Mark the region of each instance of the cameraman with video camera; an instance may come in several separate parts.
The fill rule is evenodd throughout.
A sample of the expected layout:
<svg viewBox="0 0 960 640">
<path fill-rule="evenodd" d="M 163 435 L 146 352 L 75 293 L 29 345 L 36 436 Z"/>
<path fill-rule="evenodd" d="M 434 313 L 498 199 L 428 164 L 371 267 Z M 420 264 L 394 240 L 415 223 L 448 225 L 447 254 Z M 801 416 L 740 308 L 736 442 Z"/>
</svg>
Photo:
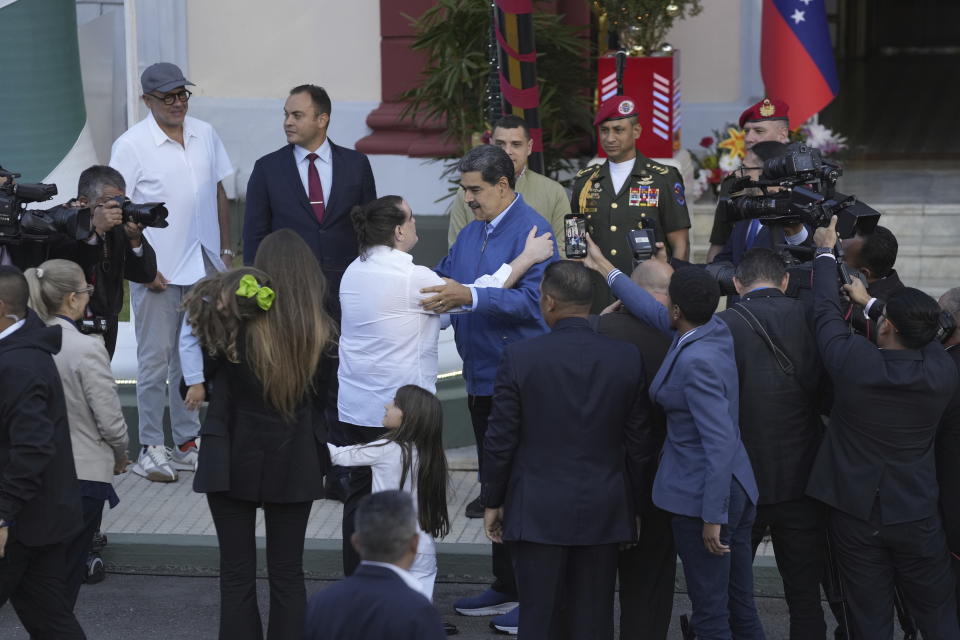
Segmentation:
<svg viewBox="0 0 960 640">
<path fill-rule="evenodd" d="M 78 196 L 75 203 L 81 207 L 92 206 L 94 210 L 93 221 L 97 242 L 98 258 L 91 267 L 83 269 L 87 278 L 94 287 L 88 306 L 90 314 L 105 321 L 104 341 L 111 359 L 115 350 L 118 327 L 118 316 L 123 304 L 123 280 L 144 284 L 152 282 L 156 278 L 157 268 L 156 253 L 142 232 L 145 225 L 162 226 L 166 224 L 164 216 L 131 216 L 125 197 L 126 184 L 121 174 L 110 166 L 94 165 L 81 172 L 78 184 Z"/>
<path fill-rule="evenodd" d="M 940 328 L 940 310 L 935 300 L 915 288 L 904 288 L 889 297 L 877 330 L 877 345 L 851 331 L 841 311 L 837 257 L 837 216 L 832 216 L 830 224 L 815 231 L 816 256 L 813 267 L 817 342 L 826 371 L 833 379 L 834 397 L 829 425 L 812 470 L 806 493 L 828 505 L 830 530 L 849 613 L 851 638 L 892 639 L 895 585 L 899 588 L 925 639 L 959 639 L 955 589 L 943 527 L 939 513 L 934 444 L 942 414 L 959 386 L 957 367 L 936 339 Z M 859 279 L 843 287 L 848 293 L 864 288 Z"/>
<path fill-rule="evenodd" d="M 14 180 L 21 175 L 0 168 L 0 265 L 13 265 L 22 270 L 37 266 L 48 259 L 59 258 L 75 261 L 85 268 L 93 266 L 98 258 L 93 231 L 95 223 L 102 219 L 88 209 L 83 209 L 68 205 L 59 205 L 47 210 L 27 209 L 27 205 L 47 201 L 57 194 L 57 185 L 19 183 Z"/>
</svg>

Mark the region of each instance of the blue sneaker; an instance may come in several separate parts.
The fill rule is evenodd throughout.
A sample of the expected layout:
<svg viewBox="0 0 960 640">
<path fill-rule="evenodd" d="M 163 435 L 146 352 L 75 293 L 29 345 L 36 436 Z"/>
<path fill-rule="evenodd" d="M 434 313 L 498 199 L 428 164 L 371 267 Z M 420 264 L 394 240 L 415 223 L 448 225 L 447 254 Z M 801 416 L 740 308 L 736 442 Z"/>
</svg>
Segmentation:
<svg viewBox="0 0 960 640">
<path fill-rule="evenodd" d="M 502 614 L 508 612 L 517 607 L 519 603 L 514 599 L 489 587 L 488 589 L 478 596 L 462 598 L 456 601 L 453 606 L 457 613 L 467 616 L 486 616 Z"/>
<path fill-rule="evenodd" d="M 519 623 L 519 605 L 510 611 L 501 615 L 496 616 L 490 620 L 490 627 L 499 632 L 517 636 Z"/>
</svg>

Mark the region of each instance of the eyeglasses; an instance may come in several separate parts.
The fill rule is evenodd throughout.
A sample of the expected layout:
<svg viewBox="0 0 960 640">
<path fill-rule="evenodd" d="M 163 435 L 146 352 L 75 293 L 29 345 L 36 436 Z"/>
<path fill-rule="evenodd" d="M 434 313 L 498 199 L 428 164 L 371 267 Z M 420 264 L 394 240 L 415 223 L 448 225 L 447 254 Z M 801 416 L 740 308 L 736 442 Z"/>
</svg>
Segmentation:
<svg viewBox="0 0 960 640">
<path fill-rule="evenodd" d="M 193 93 L 185 89 L 179 92 L 168 94 L 162 96 L 158 96 L 153 94 L 148 94 L 153 98 L 162 102 L 168 106 L 172 106 L 177 101 L 185 103 L 189 100 Z"/>
<path fill-rule="evenodd" d="M 82 294 L 87 293 L 85 294 L 90 294 L 94 291 L 95 287 L 92 285 L 88 285 L 88 286 L 74 292 L 75 293 L 79 295 Z"/>
</svg>

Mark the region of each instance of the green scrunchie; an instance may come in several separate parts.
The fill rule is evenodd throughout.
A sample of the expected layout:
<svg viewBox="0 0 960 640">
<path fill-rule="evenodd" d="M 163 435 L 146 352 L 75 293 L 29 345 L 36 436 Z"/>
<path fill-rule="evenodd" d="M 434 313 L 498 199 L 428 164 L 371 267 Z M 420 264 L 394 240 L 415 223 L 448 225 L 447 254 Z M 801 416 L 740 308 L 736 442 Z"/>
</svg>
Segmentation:
<svg viewBox="0 0 960 640">
<path fill-rule="evenodd" d="M 240 280 L 236 295 L 247 298 L 256 298 L 257 305 L 263 310 L 267 311 L 271 308 L 276 296 L 275 292 L 270 288 L 266 286 L 261 286 L 251 274 L 245 274 Z"/>
</svg>

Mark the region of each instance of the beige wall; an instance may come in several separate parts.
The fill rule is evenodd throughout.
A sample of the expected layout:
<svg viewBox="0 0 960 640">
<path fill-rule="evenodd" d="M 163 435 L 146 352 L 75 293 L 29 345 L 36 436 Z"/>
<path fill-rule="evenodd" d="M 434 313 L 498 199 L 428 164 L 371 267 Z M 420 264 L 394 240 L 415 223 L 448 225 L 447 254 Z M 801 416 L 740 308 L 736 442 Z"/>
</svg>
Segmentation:
<svg viewBox="0 0 960 640">
<path fill-rule="evenodd" d="M 333 101 L 380 101 L 380 63 L 379 0 L 350 0 L 346 2 L 327 0 L 234 0 L 230 2 L 203 0 L 188 0 L 187 16 L 189 73 L 201 95 L 219 98 L 274 98 L 285 95 L 292 86 L 303 83 L 321 84 L 327 89 Z"/>
<path fill-rule="evenodd" d="M 681 75 L 682 97 L 684 102 L 715 102 L 738 101 L 740 97 L 742 3 L 734 0 L 710 0 L 703 3 L 703 10 L 699 15 L 678 21 L 667 37 L 668 42 L 681 51 L 682 70 Z"/>
</svg>

